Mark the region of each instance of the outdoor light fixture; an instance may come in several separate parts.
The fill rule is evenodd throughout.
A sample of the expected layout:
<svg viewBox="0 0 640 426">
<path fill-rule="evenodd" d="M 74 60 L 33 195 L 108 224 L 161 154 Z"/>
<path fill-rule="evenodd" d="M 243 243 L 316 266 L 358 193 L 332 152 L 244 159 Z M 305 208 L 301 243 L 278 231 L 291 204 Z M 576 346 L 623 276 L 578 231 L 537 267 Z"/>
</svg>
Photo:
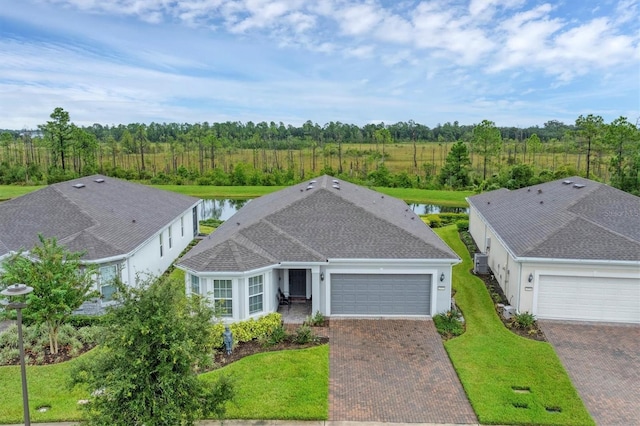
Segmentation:
<svg viewBox="0 0 640 426">
<path fill-rule="evenodd" d="M 441 283 L 443 280 L 444 282 L 445 277 L 444 273 L 441 273 L 440 278 Z"/>
<path fill-rule="evenodd" d="M 22 328 L 22 309 L 28 306 L 24 303 L 16 302 L 11 302 L 6 305 L 6 309 L 16 309 L 17 314 L 18 337 L 21 371 L 22 389 L 24 416 L 24 423 L 26 426 L 30 426 L 30 422 L 27 385 L 26 376 L 25 359 Z M 26 284 L 15 284 L 8 287 L 4 290 L 0 291 L 1 294 L 10 298 L 16 296 L 20 296 L 28 294 L 32 292 L 34 288 L 24 285 Z"/>
<path fill-rule="evenodd" d="M 321 271 L 320 276 L 321 281 L 324 281 L 324 272 L 323 274 Z"/>
<path fill-rule="evenodd" d="M 528 277 L 528 282 L 532 283 L 530 282 L 532 282 L 534 277 L 532 273 L 530 273 Z"/>
</svg>

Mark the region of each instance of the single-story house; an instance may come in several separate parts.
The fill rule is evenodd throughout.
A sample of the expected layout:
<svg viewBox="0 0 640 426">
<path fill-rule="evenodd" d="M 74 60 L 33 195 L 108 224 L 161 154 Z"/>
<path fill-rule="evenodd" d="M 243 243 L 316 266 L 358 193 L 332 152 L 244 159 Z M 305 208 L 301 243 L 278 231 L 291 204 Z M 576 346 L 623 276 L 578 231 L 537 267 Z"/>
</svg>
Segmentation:
<svg viewBox="0 0 640 426">
<path fill-rule="evenodd" d="M 102 293 L 102 302 L 109 302 L 114 289 L 110 282 L 118 276 L 125 284 L 134 284 L 138 274 L 159 275 L 165 271 L 194 238 L 198 231 L 198 213 L 199 199 L 101 175 L 94 175 L 51 185 L 20 197 L 0 203 L 0 263 L 11 254 L 22 250 L 26 253 L 38 243 L 38 233 L 47 238 L 55 237 L 59 244 L 74 252 L 86 252 L 81 261 L 98 266 L 97 289 Z"/>
<path fill-rule="evenodd" d="M 640 198 L 603 184 L 579 177 L 572 177 L 514 190 L 501 189 L 469 197 L 470 213 L 470 232 L 480 251 L 487 255 L 488 266 L 504 291 L 509 303 L 518 311 L 533 313 L 537 318 L 546 319 L 640 323 Z"/>
<path fill-rule="evenodd" d="M 251 201 L 178 261 L 177 267 L 186 271 L 186 287 L 188 292 L 206 295 L 218 306 L 222 305 L 227 321 L 238 321 L 259 316 L 278 310 L 278 289 L 287 297 L 311 300 L 312 310 L 328 316 L 428 316 L 451 309 L 451 267 L 461 260 L 403 201 L 378 192 L 324 175 L 316 179 L 295 185 Z"/>
</svg>

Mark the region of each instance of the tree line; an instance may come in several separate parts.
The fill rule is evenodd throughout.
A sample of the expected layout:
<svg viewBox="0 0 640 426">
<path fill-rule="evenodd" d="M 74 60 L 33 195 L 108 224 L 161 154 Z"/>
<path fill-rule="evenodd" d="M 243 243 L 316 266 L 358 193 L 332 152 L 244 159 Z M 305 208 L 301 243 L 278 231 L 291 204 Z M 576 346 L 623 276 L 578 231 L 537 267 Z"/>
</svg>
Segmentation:
<svg viewBox="0 0 640 426">
<path fill-rule="evenodd" d="M 515 166 L 529 165 L 535 176 L 574 173 L 604 181 L 629 192 L 639 192 L 640 142 L 638 126 L 623 116 L 607 124 L 597 115 L 579 116 L 573 124 L 567 124 L 554 120 L 529 128 L 498 127 L 489 119 L 473 125 L 461 125 L 456 121 L 431 128 L 411 120 L 387 125 L 383 123 L 360 126 L 333 121 L 322 126 L 309 120 L 300 126 L 285 125 L 281 122 L 165 123 L 76 126 L 67 111 L 59 107 L 50 115 L 51 119 L 33 131 L 3 131 L 0 135 L 0 183 L 49 183 L 98 172 L 123 178 L 153 181 L 158 183 L 245 184 L 289 184 L 324 172 L 357 181 L 396 186 L 434 187 L 487 184 Z M 446 178 L 445 159 L 454 145 L 461 142 L 467 146 L 470 157 L 468 181 Z"/>
</svg>

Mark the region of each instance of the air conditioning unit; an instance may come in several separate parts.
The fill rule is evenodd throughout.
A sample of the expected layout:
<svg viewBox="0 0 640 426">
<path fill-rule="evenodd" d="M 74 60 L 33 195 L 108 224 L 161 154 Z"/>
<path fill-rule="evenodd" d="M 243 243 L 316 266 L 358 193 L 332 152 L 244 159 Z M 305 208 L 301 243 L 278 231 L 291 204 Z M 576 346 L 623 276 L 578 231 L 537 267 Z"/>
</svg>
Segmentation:
<svg viewBox="0 0 640 426">
<path fill-rule="evenodd" d="M 517 312 L 516 311 L 516 307 L 508 305 L 505 305 L 503 309 L 503 317 L 507 320 L 511 319 Z"/>
<path fill-rule="evenodd" d="M 489 274 L 488 259 L 488 255 L 481 253 L 474 253 L 474 274 Z"/>
</svg>

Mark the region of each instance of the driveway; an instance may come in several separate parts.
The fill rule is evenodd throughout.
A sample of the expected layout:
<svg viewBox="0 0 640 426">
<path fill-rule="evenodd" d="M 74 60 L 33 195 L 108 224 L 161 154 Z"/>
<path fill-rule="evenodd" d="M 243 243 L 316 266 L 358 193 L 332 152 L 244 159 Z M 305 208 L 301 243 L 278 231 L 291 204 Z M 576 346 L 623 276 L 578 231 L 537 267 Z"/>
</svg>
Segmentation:
<svg viewBox="0 0 640 426">
<path fill-rule="evenodd" d="M 340 421 L 477 424 L 477 420 L 443 346 L 432 320 L 346 319 L 332 319 L 329 329 L 330 343 L 329 420 Z"/>
<path fill-rule="evenodd" d="M 552 344 L 591 415 L 598 425 L 625 425 L 640 424 L 640 325 L 620 325 L 576 322 L 545 321 L 540 320 L 540 325 L 549 342 Z"/>
</svg>

